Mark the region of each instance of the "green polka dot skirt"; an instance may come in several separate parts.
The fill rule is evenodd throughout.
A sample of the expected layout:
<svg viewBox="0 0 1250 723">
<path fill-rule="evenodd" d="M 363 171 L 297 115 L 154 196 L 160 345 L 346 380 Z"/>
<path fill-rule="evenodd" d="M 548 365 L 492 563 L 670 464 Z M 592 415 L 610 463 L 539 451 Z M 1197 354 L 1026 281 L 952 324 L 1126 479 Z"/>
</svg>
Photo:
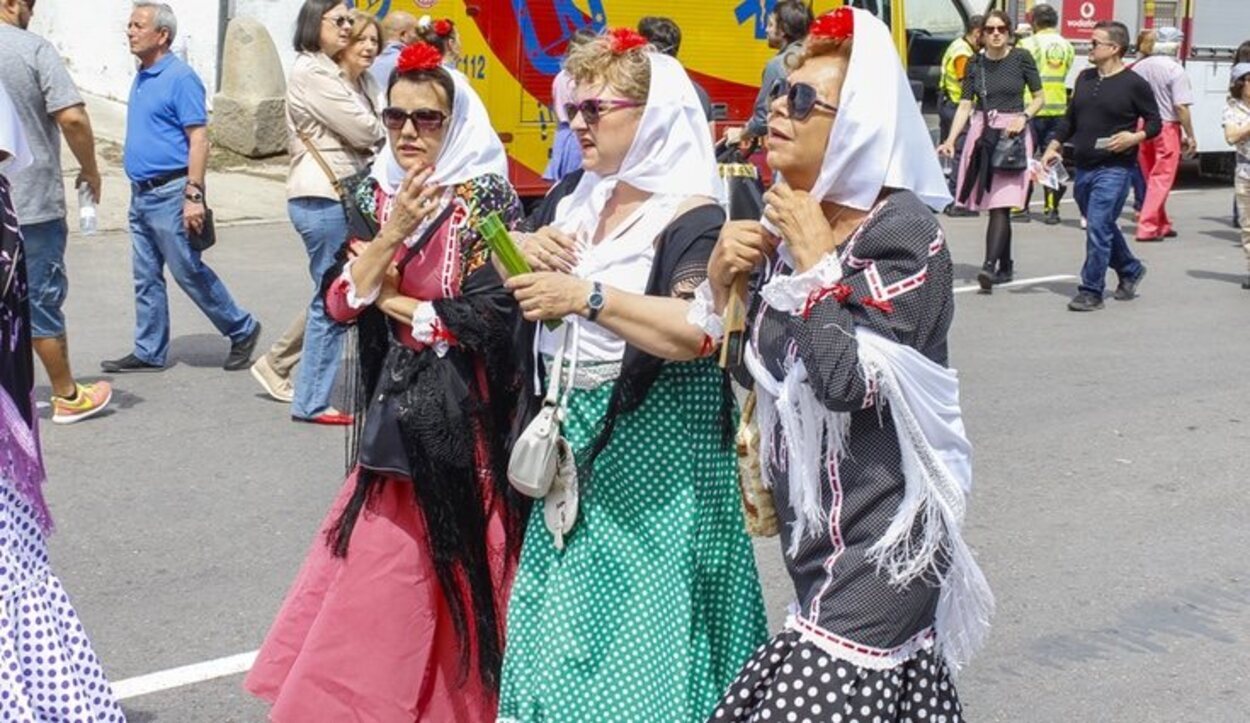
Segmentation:
<svg viewBox="0 0 1250 723">
<path fill-rule="evenodd" d="M 510 600 L 499 715 L 502 722 L 705 721 L 744 663 L 767 638 L 764 609 L 751 545 L 744 529 L 736 478 L 736 455 L 732 446 L 721 448 L 720 372 L 709 360 L 667 365 L 639 410 L 619 418 L 612 440 L 596 461 L 592 479 L 582 491 L 580 515 L 562 551 L 557 551 L 543 522 L 541 502 L 534 506 Z M 573 392 L 565 435 L 578 450 L 587 448 L 607 410 L 611 384 Z"/>
</svg>

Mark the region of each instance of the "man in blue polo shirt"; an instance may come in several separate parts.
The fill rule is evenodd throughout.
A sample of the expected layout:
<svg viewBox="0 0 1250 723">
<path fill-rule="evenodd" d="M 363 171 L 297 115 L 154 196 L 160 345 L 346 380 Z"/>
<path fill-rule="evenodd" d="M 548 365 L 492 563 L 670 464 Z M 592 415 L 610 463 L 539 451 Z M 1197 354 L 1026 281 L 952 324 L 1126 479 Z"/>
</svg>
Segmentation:
<svg viewBox="0 0 1250 723">
<path fill-rule="evenodd" d="M 141 2 L 134 5 L 127 32 L 131 52 L 141 61 L 130 95 L 123 166 L 132 184 L 130 221 L 136 302 L 135 351 L 122 358 L 101 363 L 102 370 L 112 373 L 158 371 L 165 367 L 169 341 L 169 314 L 163 265 L 168 263 L 173 278 L 221 333 L 231 339 L 231 348 L 224 366 L 226 370 L 248 369 L 262 327 L 257 320 L 237 305 L 218 276 L 202 261 L 200 253 L 190 246 L 188 235 L 200 232 L 205 220 L 204 183 L 209 146 L 206 128 L 205 88 L 193 70 L 169 51 L 176 33 L 176 20 L 171 8 L 165 3 Z"/>
</svg>

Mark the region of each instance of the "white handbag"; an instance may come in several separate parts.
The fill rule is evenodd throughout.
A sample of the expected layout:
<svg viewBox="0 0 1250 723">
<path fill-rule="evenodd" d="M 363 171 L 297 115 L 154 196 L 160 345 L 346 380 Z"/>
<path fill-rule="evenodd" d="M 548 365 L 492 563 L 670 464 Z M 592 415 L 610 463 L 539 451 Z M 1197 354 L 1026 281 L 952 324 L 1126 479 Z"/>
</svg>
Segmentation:
<svg viewBox="0 0 1250 723">
<path fill-rule="evenodd" d="M 508 464 L 508 478 L 511 485 L 522 494 L 537 499 L 547 497 L 558 475 L 577 477 L 571 448 L 561 433 L 561 426 L 566 417 L 569 398 L 574 385 L 574 375 L 577 359 L 576 340 L 577 325 L 566 323 L 558 352 L 552 367 L 543 407 L 515 442 Z M 571 367 L 565 373 L 564 360 L 571 344 L 573 349 Z M 562 381 L 566 377 L 567 383 L 562 390 Z M 569 330 L 570 326 L 575 327 L 572 334 Z"/>
</svg>

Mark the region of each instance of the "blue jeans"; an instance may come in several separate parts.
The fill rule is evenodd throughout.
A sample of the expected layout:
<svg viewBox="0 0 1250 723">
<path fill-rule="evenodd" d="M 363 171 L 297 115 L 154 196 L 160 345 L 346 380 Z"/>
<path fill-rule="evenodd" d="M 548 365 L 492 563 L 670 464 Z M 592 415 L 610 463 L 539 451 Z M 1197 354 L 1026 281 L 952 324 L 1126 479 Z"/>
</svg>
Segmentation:
<svg viewBox="0 0 1250 723">
<path fill-rule="evenodd" d="M 1143 265 L 1131 252 L 1118 223 L 1130 189 L 1132 168 L 1117 166 L 1105 166 L 1096 168 L 1076 170 L 1074 193 L 1078 205 L 1087 220 L 1086 259 L 1082 270 L 1080 290 L 1101 297 L 1105 288 L 1105 278 L 1108 267 L 1114 269 L 1122 280 L 1136 278 L 1142 271 Z"/>
<path fill-rule="evenodd" d="M 320 289 L 322 277 L 333 266 L 336 254 L 347 239 L 348 231 L 345 216 L 339 201 L 312 197 L 302 197 L 288 200 L 289 218 L 304 242 L 309 258 L 309 269 L 313 284 L 313 297 L 308 309 L 302 353 L 295 382 L 292 416 L 303 419 L 312 418 L 328 408 L 339 367 L 345 328 L 328 317 Z"/>
<path fill-rule="evenodd" d="M 65 264 L 65 256 L 68 230 L 64 218 L 20 226 L 26 257 L 31 317 L 31 334 L 34 339 L 56 338 L 65 335 L 65 319 L 62 308 L 68 292 L 68 280 Z"/>
<path fill-rule="evenodd" d="M 173 279 L 215 327 L 233 343 L 241 342 L 255 331 L 257 322 L 253 316 L 238 306 L 221 280 L 201 259 L 201 254 L 191 248 L 183 224 L 183 206 L 186 181 L 184 177 L 144 192 L 133 185 L 129 213 L 136 306 L 135 356 L 148 364 L 165 365 L 168 351 L 170 324 L 164 267 L 167 263 Z"/>
</svg>

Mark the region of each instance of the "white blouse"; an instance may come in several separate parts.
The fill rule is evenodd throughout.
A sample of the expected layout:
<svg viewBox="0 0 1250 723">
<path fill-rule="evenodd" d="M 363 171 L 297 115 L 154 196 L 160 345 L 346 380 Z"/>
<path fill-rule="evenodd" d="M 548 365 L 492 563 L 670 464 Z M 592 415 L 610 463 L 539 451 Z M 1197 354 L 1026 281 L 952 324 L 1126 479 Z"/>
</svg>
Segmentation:
<svg viewBox="0 0 1250 723">
<path fill-rule="evenodd" d="M 593 230 L 581 229 L 573 234 L 580 244 L 580 261 L 571 273 L 580 278 L 599 282 L 604 286 L 635 294 L 645 293 L 654 261 L 657 238 L 672 221 L 685 196 L 655 195 L 646 201 L 609 235 L 597 244 L 591 245 L 589 239 Z M 608 330 L 577 315 L 570 315 L 564 319 L 565 323 L 580 325 L 580 332 L 575 337 L 578 341 L 578 364 L 622 361 L 626 342 Z M 539 326 L 538 350 L 542 354 L 555 358 L 563 331 Z"/>
</svg>

